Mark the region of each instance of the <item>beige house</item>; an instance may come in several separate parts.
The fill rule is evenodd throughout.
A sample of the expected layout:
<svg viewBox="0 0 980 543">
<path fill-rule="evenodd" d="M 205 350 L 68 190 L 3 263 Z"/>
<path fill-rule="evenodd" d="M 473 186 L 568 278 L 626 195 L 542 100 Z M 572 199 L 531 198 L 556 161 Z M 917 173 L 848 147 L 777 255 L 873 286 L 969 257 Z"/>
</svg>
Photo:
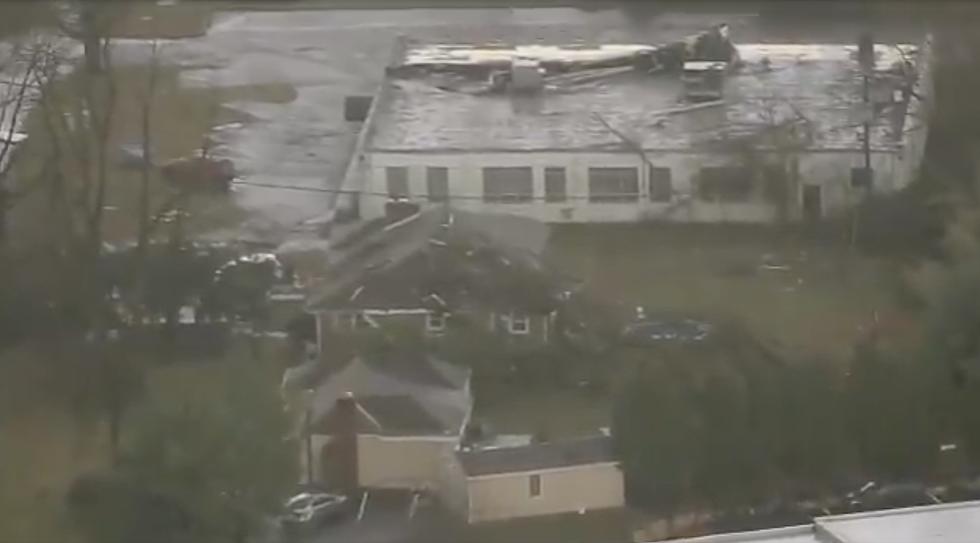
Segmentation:
<svg viewBox="0 0 980 543">
<path fill-rule="evenodd" d="M 314 480 L 347 489 L 368 488 L 391 488 L 412 489 L 435 488 L 443 470 L 441 461 L 455 451 L 469 418 L 472 405 L 469 387 L 470 371 L 430 357 L 403 353 L 384 358 L 359 356 L 329 376 L 314 392 L 308 452 L 304 451 L 304 462 L 311 462 Z"/>
<path fill-rule="evenodd" d="M 610 437 L 598 436 L 565 441 L 522 446 L 463 451 L 458 453 L 454 462 L 445 462 L 446 470 L 441 488 L 444 503 L 472 523 L 568 513 L 584 513 L 625 507 L 623 474 L 613 454 Z"/>
</svg>

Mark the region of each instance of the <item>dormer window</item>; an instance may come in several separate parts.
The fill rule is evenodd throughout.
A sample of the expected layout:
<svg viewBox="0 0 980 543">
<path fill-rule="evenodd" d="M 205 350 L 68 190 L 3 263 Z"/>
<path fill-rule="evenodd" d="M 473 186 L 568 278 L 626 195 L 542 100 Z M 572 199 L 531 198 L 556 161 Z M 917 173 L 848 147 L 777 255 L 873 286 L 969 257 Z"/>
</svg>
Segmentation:
<svg viewBox="0 0 980 543">
<path fill-rule="evenodd" d="M 529 316 L 522 314 L 510 313 L 508 320 L 508 330 L 511 334 L 518 335 L 525 335 L 530 333 L 530 320 Z"/>
<path fill-rule="evenodd" d="M 426 315 L 426 332 L 432 334 L 438 334 L 445 331 L 447 318 L 445 313 L 435 313 L 431 312 Z"/>
</svg>

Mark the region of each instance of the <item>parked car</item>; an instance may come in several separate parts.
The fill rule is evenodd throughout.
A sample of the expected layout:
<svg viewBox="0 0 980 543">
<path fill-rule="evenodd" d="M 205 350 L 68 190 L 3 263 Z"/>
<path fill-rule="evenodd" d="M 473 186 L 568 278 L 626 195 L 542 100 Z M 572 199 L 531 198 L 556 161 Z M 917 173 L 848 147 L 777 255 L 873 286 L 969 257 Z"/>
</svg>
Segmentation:
<svg viewBox="0 0 980 543">
<path fill-rule="evenodd" d="M 928 505 L 940 502 L 936 496 L 930 493 L 925 485 L 918 483 L 898 483 L 880 484 L 870 481 L 857 490 L 847 495 L 847 507 L 849 511 L 864 511 Z"/>
<path fill-rule="evenodd" d="M 947 486 L 939 496 L 943 501 L 952 502 L 976 500 L 980 500 L 980 478 L 977 479 L 958 481 Z"/>
<path fill-rule="evenodd" d="M 231 160 L 195 156 L 173 160 L 162 165 L 160 169 L 165 179 L 176 186 L 198 192 L 215 192 L 222 193 L 228 191 L 236 175 L 234 164 Z"/>
<path fill-rule="evenodd" d="M 349 513 L 349 502 L 347 496 L 323 492 L 301 492 L 288 500 L 284 505 L 285 510 L 280 519 L 282 525 L 287 530 L 320 525 L 325 522 L 341 519 Z"/>
<path fill-rule="evenodd" d="M 635 322 L 626 326 L 622 333 L 623 339 L 632 344 L 657 344 L 663 342 L 681 342 L 686 343 L 702 341 L 708 337 L 712 330 L 712 324 L 690 318 L 672 320 L 664 319 L 652 319 Z"/>
</svg>

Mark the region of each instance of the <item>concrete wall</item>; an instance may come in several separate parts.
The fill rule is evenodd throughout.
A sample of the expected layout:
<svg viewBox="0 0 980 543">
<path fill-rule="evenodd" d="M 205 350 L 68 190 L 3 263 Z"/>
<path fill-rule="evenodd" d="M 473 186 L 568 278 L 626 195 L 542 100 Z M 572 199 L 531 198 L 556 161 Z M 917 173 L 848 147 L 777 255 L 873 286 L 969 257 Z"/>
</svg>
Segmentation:
<svg viewBox="0 0 980 543">
<path fill-rule="evenodd" d="M 619 508 L 624 506 L 623 476 L 617 464 L 608 463 L 523 473 L 470 477 L 467 481 L 468 488 L 469 522 L 478 522 L 528 516 L 545 515 L 588 510 Z M 531 496 L 529 478 L 535 473 L 541 477 L 540 496 Z"/>
<path fill-rule="evenodd" d="M 700 153 L 669 151 L 647 151 L 647 159 L 656 166 L 670 168 L 675 195 L 672 202 L 650 202 L 648 174 L 644 161 L 637 154 L 624 152 L 590 153 L 553 152 L 495 153 L 375 153 L 367 155 L 366 175 L 360 205 L 361 216 L 368 219 L 382 216 L 387 199 L 386 166 L 407 167 L 411 200 L 426 204 L 426 166 L 440 166 L 449 168 L 450 195 L 454 207 L 475 211 L 488 210 L 531 217 L 546 222 L 631 222 L 645 220 L 663 220 L 681 222 L 768 222 L 776 219 L 777 207 L 765 198 L 763 184 L 759 179 L 748 202 L 705 202 L 695 195 L 694 179 L 702 167 L 738 166 L 742 159 L 733 153 Z M 823 200 L 828 211 L 845 206 L 857 197 L 850 194 L 850 168 L 863 166 L 863 155 L 859 149 L 852 151 L 814 151 L 799 154 L 799 184 L 817 184 L 823 187 Z M 482 168 L 487 166 L 529 166 L 533 168 L 534 202 L 485 204 L 482 200 Z M 588 201 L 588 167 L 635 167 L 639 169 L 640 193 L 639 201 L 624 203 L 594 203 Z M 895 164 L 904 159 L 902 151 L 874 151 L 872 158 L 877 190 L 892 190 L 907 184 L 907 173 Z M 544 167 L 566 167 L 566 191 L 569 197 L 566 202 L 544 202 Z M 791 209 L 798 209 L 800 192 L 789 202 Z M 774 155 L 762 159 L 771 162 L 778 160 Z M 917 160 L 916 156 L 908 156 L 908 162 Z"/>
<path fill-rule="evenodd" d="M 369 435 L 358 435 L 358 477 L 360 486 L 371 488 L 437 488 L 443 476 L 443 464 L 455 448 L 457 441 L 454 437 L 439 438 L 425 437 L 392 437 Z"/>
</svg>

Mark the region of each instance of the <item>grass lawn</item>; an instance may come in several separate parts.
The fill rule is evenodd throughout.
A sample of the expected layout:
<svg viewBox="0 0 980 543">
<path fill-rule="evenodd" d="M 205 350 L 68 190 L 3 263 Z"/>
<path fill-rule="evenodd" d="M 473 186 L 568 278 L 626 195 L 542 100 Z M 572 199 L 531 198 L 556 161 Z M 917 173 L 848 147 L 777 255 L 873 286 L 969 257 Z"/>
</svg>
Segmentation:
<svg viewBox="0 0 980 543">
<path fill-rule="evenodd" d="M 64 515 L 64 495 L 72 481 L 81 474 L 107 468 L 109 464 L 107 428 L 97 413 L 79 408 L 71 399 L 72 387 L 61 371 L 38 353 L 23 349 L 0 352 L 0 542 L 57 542 L 73 543 L 80 540 L 72 530 Z M 218 382 L 229 378 L 229 372 L 239 372 L 246 364 L 268 373 L 271 385 L 277 387 L 280 373 L 279 342 L 264 339 L 260 346 L 260 359 L 253 358 L 250 344 L 240 341 L 221 358 L 190 363 L 176 363 L 152 368 L 147 378 L 147 398 L 160 398 L 169 403 L 207 401 Z"/>
<path fill-rule="evenodd" d="M 724 226 L 703 227 L 654 225 L 555 227 L 546 257 L 560 269 L 585 281 L 585 293 L 601 304 L 610 305 L 621 319 L 632 319 L 637 306 L 643 306 L 647 314 L 688 315 L 710 320 L 739 323 L 748 334 L 788 361 L 812 359 L 843 366 L 849 359 L 855 342 L 870 327 L 876 312 L 882 322 L 899 320 L 907 325 L 891 331 L 885 327 L 882 345 L 898 348 L 915 339 L 916 321 L 896 304 L 897 264 L 852 254 L 846 246 L 810 241 L 793 234 L 778 235 L 768 229 Z M 600 427 L 610 425 L 611 392 L 590 392 L 573 388 L 496 385 L 476 388 L 475 421 L 486 421 L 497 433 L 544 433 L 555 438 L 594 433 Z M 626 366 L 609 366 L 611 389 L 625 377 Z"/>
<path fill-rule="evenodd" d="M 852 254 L 845 246 L 809 241 L 790 234 L 777 235 L 770 229 L 729 226 L 694 227 L 650 224 L 619 226 L 560 227 L 553 230 L 549 258 L 561 269 L 584 280 L 587 293 L 606 303 L 614 304 L 627 319 L 634 314 L 636 306 L 643 306 L 647 313 L 691 314 L 710 319 L 732 319 L 743 323 L 751 333 L 792 360 L 808 356 L 843 361 L 850 353 L 856 340 L 872 321 L 875 311 L 883 318 L 903 313 L 895 304 L 896 265 Z"/>
<path fill-rule="evenodd" d="M 598 433 L 600 427 L 609 426 L 609 412 L 611 399 L 606 395 L 594 395 L 575 389 L 559 389 L 555 388 L 527 389 L 515 385 L 505 388 L 501 386 L 489 391 L 477 391 L 473 420 L 487 422 L 494 432 L 508 434 L 534 434 L 540 432 L 551 438 L 572 437 Z"/>
</svg>

